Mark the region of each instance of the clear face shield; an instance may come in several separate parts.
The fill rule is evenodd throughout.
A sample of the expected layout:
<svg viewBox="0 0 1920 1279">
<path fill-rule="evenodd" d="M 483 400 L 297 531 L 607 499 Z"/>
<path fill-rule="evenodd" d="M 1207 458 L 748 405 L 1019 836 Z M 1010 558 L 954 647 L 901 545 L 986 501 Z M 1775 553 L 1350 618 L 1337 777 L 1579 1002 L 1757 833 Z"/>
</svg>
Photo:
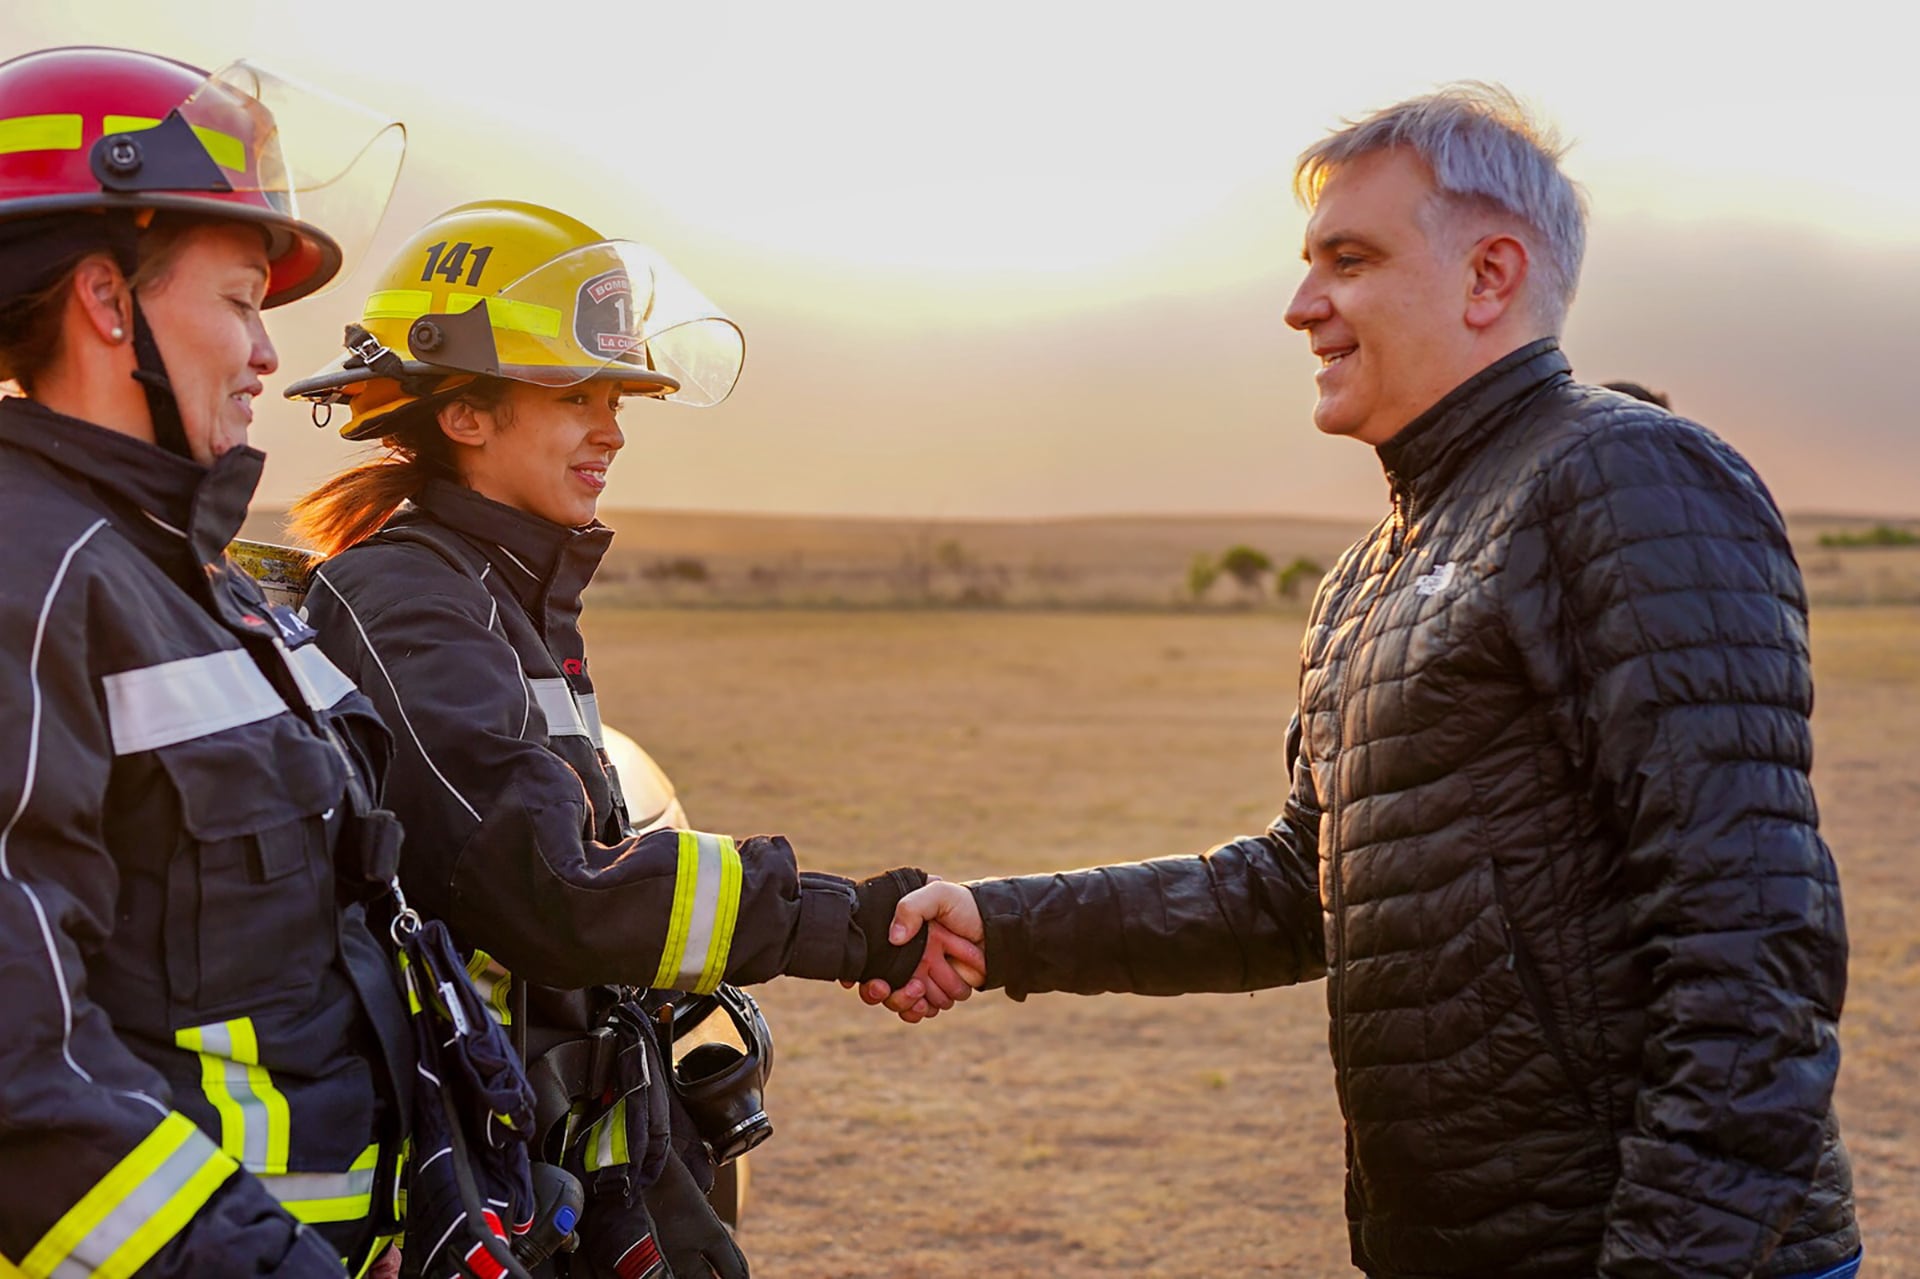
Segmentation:
<svg viewBox="0 0 1920 1279">
<path fill-rule="evenodd" d="M 443 262 L 437 269 L 451 287 L 445 311 L 421 315 L 407 332 L 410 358 L 434 366 L 561 388 L 597 378 L 623 381 L 636 392 L 699 407 L 716 405 L 734 389 L 744 360 L 744 339 L 739 327 L 655 251 L 631 241 L 602 241 L 564 252 L 494 293 L 460 292 L 461 282 L 484 271 L 483 247 L 470 250 L 467 262 Z"/>
<path fill-rule="evenodd" d="M 119 192 L 204 193 L 242 207 L 305 223 L 334 242 L 342 259 L 333 280 L 348 272 L 370 242 L 393 191 L 406 145 L 404 126 L 390 117 L 240 60 L 211 75 L 166 118 L 110 117 L 93 164 L 106 189 Z"/>
</svg>

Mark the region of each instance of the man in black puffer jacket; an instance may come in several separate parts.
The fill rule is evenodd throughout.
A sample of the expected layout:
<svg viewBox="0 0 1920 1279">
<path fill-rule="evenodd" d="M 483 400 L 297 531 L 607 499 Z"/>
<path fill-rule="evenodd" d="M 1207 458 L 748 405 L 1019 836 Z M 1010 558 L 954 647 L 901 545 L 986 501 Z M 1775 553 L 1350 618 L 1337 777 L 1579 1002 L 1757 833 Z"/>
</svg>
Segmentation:
<svg viewBox="0 0 1920 1279">
<path fill-rule="evenodd" d="M 1287 736 L 1292 794 L 1268 832 L 1192 857 L 923 890 L 903 901 L 900 923 L 931 917 L 984 944 L 987 982 L 1011 993 L 1240 991 L 1327 976 L 1336 1077 L 1349 1140 L 1348 1210 L 1354 1264 L 1378 1276 L 1846 1276 L 1859 1264 L 1849 1171 L 1832 1106 L 1847 950 L 1837 873 L 1818 830 L 1811 786 L 1806 598 L 1781 518 L 1760 479 L 1726 443 L 1655 405 L 1575 383 L 1557 341 L 1583 250 L 1584 208 L 1550 144 L 1502 91 L 1463 86 L 1398 105 L 1332 136 L 1302 158 L 1298 185 L 1310 208 L 1306 277 L 1287 314 L 1323 361 L 1316 425 L 1376 445 L 1392 491 L 1392 514 L 1340 559 L 1319 590 L 1303 646 L 1298 714 Z M 926 1013 L 918 980 L 885 997 L 910 1020 Z"/>
</svg>

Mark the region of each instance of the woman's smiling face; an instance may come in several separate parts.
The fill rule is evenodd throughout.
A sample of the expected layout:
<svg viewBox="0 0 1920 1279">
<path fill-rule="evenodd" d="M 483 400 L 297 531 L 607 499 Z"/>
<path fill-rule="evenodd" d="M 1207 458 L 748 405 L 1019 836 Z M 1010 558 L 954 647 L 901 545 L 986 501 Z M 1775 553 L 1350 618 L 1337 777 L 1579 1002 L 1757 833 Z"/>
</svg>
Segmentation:
<svg viewBox="0 0 1920 1279">
<path fill-rule="evenodd" d="M 472 409 L 475 431 L 470 439 L 457 439 L 462 481 L 482 495 L 553 523 L 575 528 L 592 522 L 614 458 L 625 442 L 617 417 L 622 397 L 617 383 L 595 380 L 560 389 L 511 381 L 501 401 L 491 409 Z"/>
</svg>

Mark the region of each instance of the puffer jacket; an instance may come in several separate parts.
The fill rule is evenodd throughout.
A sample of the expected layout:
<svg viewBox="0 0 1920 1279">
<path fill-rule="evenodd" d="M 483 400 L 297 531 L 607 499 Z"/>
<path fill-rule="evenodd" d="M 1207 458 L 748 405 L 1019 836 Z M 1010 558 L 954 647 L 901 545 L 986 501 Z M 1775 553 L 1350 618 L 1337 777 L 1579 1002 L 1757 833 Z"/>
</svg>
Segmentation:
<svg viewBox="0 0 1920 1279">
<path fill-rule="evenodd" d="M 288 610 L 268 607 L 257 585 L 224 556 L 261 471 L 261 454 L 236 448 L 208 469 L 140 441 L 15 398 L 0 402 L 0 724 L 0 1163 L 0 1273 L 168 1276 L 341 1276 L 343 1257 L 357 1270 L 394 1228 L 392 1190 L 415 1066 L 395 970 L 366 920 L 372 879 L 391 874 L 392 843 L 369 838 L 386 827 L 357 818 L 355 799 L 377 789 L 390 744 L 366 699 L 320 654 L 312 633 Z"/>
<path fill-rule="evenodd" d="M 987 925 L 989 980 L 1014 992 L 1239 990 L 1328 976 L 1332 1053 L 1348 1137 L 1348 1204 L 1354 1264 L 1378 1276 L 1778 1276 L 1821 1271 L 1858 1251 L 1848 1164 L 1832 1108 L 1847 947 L 1836 868 L 1819 834 L 1809 777 L 1811 689 L 1805 595 L 1778 510 L 1748 464 L 1711 433 L 1651 405 L 1574 383 L 1557 344 L 1547 339 L 1516 351 L 1461 386 L 1379 450 L 1393 493 L 1393 513 L 1341 558 L 1318 591 L 1303 646 L 1299 712 L 1287 737 L 1292 794 L 1270 830 L 1203 855 L 974 885 Z"/>
</svg>

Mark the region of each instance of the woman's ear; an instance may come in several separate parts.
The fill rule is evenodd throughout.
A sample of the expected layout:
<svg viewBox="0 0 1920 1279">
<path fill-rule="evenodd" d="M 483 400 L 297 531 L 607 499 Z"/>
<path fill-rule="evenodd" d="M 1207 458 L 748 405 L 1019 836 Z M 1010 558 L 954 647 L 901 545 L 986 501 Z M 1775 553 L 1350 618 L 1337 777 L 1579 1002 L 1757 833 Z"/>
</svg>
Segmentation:
<svg viewBox="0 0 1920 1279">
<path fill-rule="evenodd" d="M 437 422 L 442 433 L 454 444 L 478 448 L 486 443 L 492 424 L 488 416 L 464 400 L 456 399 L 440 407 L 437 413 Z"/>
<path fill-rule="evenodd" d="M 96 252 L 84 258 L 75 269 L 73 277 L 73 299 L 87 326 L 104 344 L 117 345 L 127 340 L 131 332 L 131 312 L 130 289 L 123 273 L 110 255 Z"/>
</svg>

